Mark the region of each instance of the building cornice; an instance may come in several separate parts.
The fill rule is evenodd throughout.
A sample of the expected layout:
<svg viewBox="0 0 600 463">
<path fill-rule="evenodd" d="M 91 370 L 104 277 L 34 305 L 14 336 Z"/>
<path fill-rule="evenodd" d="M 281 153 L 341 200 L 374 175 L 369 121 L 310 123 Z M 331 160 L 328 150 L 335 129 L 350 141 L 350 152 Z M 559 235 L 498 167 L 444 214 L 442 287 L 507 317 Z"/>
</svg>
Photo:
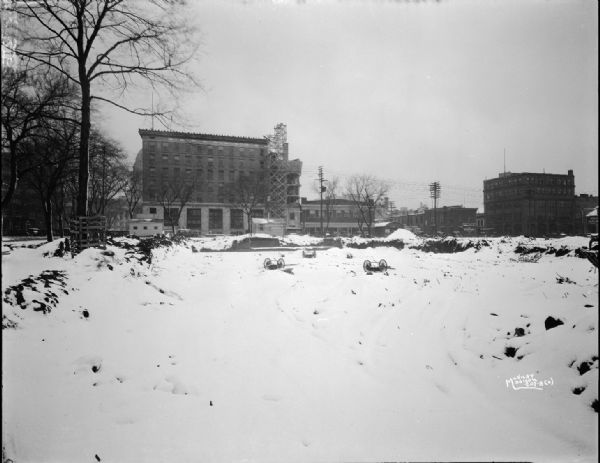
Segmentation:
<svg viewBox="0 0 600 463">
<path fill-rule="evenodd" d="M 139 129 L 139 134 L 142 138 L 147 137 L 175 138 L 186 139 L 190 139 L 210 141 L 215 141 L 239 143 L 248 143 L 268 146 L 269 141 L 266 137 L 262 138 L 243 137 L 226 135 L 207 134 L 187 132 L 167 131 L 143 129 Z"/>
</svg>

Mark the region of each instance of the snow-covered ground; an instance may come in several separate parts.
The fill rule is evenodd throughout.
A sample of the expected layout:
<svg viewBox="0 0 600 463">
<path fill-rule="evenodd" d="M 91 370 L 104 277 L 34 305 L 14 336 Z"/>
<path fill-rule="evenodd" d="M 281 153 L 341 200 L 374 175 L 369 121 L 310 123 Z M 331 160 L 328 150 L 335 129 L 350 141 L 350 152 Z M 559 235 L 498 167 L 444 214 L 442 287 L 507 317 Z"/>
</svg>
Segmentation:
<svg viewBox="0 0 600 463">
<path fill-rule="evenodd" d="M 19 463 L 100 461 L 133 462 L 488 460 L 597 461 L 598 414 L 591 406 L 598 397 L 598 272 L 585 258 L 535 253 L 515 254 L 516 245 L 576 248 L 588 244 L 584 237 L 557 240 L 487 239 L 490 245 L 452 254 L 433 254 L 406 247 L 401 250 L 390 247 L 318 250 L 315 259 L 303 259 L 301 250 L 249 252 L 194 252 L 191 246 L 225 250 L 233 241 L 232 237 L 197 240 L 153 251 L 152 264 L 141 263 L 123 248 L 88 249 L 74 258 L 49 257 L 57 242 L 34 248 L 3 246 L 3 381 L 2 441 L 6 457 Z M 364 273 L 362 261 L 383 259 L 392 267 L 386 272 Z M 284 256 L 284 271 L 263 269 L 264 258 Z M 317 245 L 308 236 L 288 239 L 292 244 Z M 548 316 L 563 323 L 550 329 Z"/>
</svg>

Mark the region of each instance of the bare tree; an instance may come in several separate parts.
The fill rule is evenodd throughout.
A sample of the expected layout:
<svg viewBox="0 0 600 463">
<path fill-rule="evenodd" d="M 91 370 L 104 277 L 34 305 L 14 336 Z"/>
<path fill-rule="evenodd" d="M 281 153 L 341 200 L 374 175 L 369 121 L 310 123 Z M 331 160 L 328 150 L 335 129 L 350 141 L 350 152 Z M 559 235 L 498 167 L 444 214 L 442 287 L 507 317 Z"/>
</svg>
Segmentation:
<svg viewBox="0 0 600 463">
<path fill-rule="evenodd" d="M 28 160 L 34 167 L 27 171 L 25 178 L 29 185 L 38 192 L 44 212 L 47 242 L 54 240 L 53 229 L 54 206 L 57 193 L 65 180 L 70 161 L 75 158 L 76 152 L 72 147 L 76 138 L 77 129 L 73 124 L 61 123 L 55 125 L 50 129 L 46 129 L 46 136 L 33 138 L 27 146 Z"/>
<path fill-rule="evenodd" d="M 153 91 L 167 91 L 175 103 L 178 92 L 197 84 L 184 67 L 195 54 L 197 42 L 182 10 L 183 2 L 172 0 L 129 1 L 123 0 L 42 0 L 38 1 L 12 2 L 9 7 L 18 15 L 21 30 L 15 53 L 25 65 L 56 70 L 80 88 L 80 111 L 79 162 L 77 214 L 83 216 L 88 214 L 89 148 L 91 126 L 91 111 L 93 100 L 101 101 L 139 115 L 156 115 L 166 122 L 173 112 L 143 109 L 123 102 L 122 96 L 139 84 L 151 87 Z"/>
<path fill-rule="evenodd" d="M 113 198 L 122 193 L 128 181 L 129 172 L 125 162 L 126 156 L 122 148 L 114 141 L 109 139 L 103 134 L 97 131 L 92 131 L 90 143 L 90 175 L 89 204 L 88 208 L 91 214 L 105 215 L 106 206 Z"/>
<path fill-rule="evenodd" d="M 266 181 L 265 174 L 259 173 L 251 173 L 247 175 L 241 175 L 234 184 L 234 201 L 237 207 L 241 209 L 247 218 L 248 228 L 248 233 L 251 233 L 251 227 L 253 214 L 256 208 L 261 205 L 266 204 L 268 195 L 268 186 Z"/>
<path fill-rule="evenodd" d="M 142 198 L 142 174 L 140 170 L 133 169 L 129 174 L 125 185 L 123 191 L 125 197 L 129 218 L 132 219 L 137 208 Z"/>
<path fill-rule="evenodd" d="M 61 237 L 65 237 L 65 224 L 68 218 L 66 206 L 67 200 L 67 190 L 66 186 L 69 182 L 68 178 L 70 173 L 66 173 L 64 177 L 55 190 L 52 196 L 52 202 L 54 211 L 58 224 L 58 232 Z M 68 166 L 66 170 L 70 170 Z"/>
<path fill-rule="evenodd" d="M 19 72 L 3 67 L 2 74 L 1 109 L 2 147 L 3 167 L 8 167 L 8 175 L 3 177 L 2 194 L 2 209 L 6 207 L 11 200 L 17 187 L 19 177 L 25 173 L 26 169 L 31 169 L 35 167 L 30 161 L 25 167 L 21 162 L 24 155 L 23 145 L 33 137 L 45 133 L 41 129 L 57 118 L 68 119 L 63 109 L 73 100 L 74 90 L 65 79 L 56 76 L 52 73 L 41 78 L 31 73 Z"/>
<path fill-rule="evenodd" d="M 175 226 L 178 226 L 181 213 L 186 204 L 191 200 L 196 187 L 197 182 L 196 178 L 188 178 L 184 179 L 178 176 L 175 176 L 167 179 L 163 179 L 160 186 L 159 195 L 159 201 L 163 209 L 165 224 L 171 226 L 173 234 L 175 234 Z"/>
<path fill-rule="evenodd" d="M 362 233 L 364 233 L 363 224 L 367 227 L 367 236 L 371 236 L 372 226 L 378 212 L 384 207 L 385 199 L 389 190 L 389 185 L 385 181 L 369 175 L 354 175 L 348 179 L 346 186 L 346 194 L 353 203 L 359 213 L 358 226 Z"/>
<path fill-rule="evenodd" d="M 108 200 L 105 206 L 105 211 L 103 215 L 106 217 L 106 222 L 107 230 L 111 230 L 118 226 L 125 227 L 125 222 L 129 217 L 127 210 L 127 202 L 124 196 L 118 196 Z"/>
</svg>

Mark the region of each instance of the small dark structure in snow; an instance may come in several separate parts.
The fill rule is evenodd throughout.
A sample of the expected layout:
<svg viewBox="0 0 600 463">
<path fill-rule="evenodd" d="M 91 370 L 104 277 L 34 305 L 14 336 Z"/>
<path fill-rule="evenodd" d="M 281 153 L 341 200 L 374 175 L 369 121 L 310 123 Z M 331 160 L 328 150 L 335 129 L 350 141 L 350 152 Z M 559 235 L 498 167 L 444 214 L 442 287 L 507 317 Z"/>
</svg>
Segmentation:
<svg viewBox="0 0 600 463">
<path fill-rule="evenodd" d="M 363 269 L 366 271 L 364 272 L 382 271 L 382 272 L 386 271 L 389 267 L 387 263 L 383 258 L 379 262 L 366 260 L 363 263 Z"/>
<path fill-rule="evenodd" d="M 307 248 L 309 249 L 303 249 L 302 254 L 303 257 L 306 258 L 315 258 L 316 256 L 316 250 L 311 248 Z"/>
<path fill-rule="evenodd" d="M 283 258 L 276 259 L 266 258 L 263 263 L 264 268 L 267 269 L 271 270 L 283 268 L 285 267 L 285 263 Z"/>
</svg>

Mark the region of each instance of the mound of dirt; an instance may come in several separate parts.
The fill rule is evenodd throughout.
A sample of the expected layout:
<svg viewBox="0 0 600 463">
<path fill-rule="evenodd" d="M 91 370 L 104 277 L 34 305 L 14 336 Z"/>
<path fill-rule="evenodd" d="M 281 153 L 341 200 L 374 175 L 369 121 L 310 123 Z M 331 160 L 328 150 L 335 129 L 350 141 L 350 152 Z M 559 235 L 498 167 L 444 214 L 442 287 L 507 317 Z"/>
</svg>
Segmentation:
<svg viewBox="0 0 600 463">
<path fill-rule="evenodd" d="M 346 243 L 346 247 L 358 249 L 365 249 L 371 247 L 393 247 L 400 250 L 404 248 L 405 245 L 403 240 L 399 239 L 391 240 L 379 240 L 375 239 L 370 241 L 360 242 L 350 242 Z"/>
<path fill-rule="evenodd" d="M 534 253 L 554 255 L 561 257 L 570 253 L 572 250 L 565 246 L 563 246 L 557 249 L 551 246 L 547 247 L 535 246 L 525 246 L 520 244 L 515 248 L 514 253 L 522 255 L 526 255 Z"/>
<path fill-rule="evenodd" d="M 462 252 L 472 248 L 479 249 L 490 246 L 489 242 L 485 240 L 470 240 L 466 241 L 460 240 L 460 241 L 455 238 L 446 238 L 444 239 L 428 239 L 422 244 L 414 246 L 411 246 L 411 249 L 417 249 L 425 252 L 440 253 L 453 253 Z"/>
<path fill-rule="evenodd" d="M 234 241 L 228 251 L 238 251 L 258 247 L 278 247 L 282 245 L 279 239 L 275 237 L 247 237 L 239 241 Z"/>
<path fill-rule="evenodd" d="M 57 306 L 59 300 L 57 292 L 68 294 L 66 279 L 66 272 L 55 270 L 47 270 L 36 276 L 31 275 L 15 285 L 8 287 L 4 293 L 3 302 L 12 306 L 17 306 L 23 309 L 31 308 L 35 311 L 40 311 L 45 314 L 51 312 L 51 310 Z"/>
<path fill-rule="evenodd" d="M 162 247 L 169 247 L 178 244 L 183 244 L 188 240 L 184 237 L 178 236 L 171 238 L 162 235 L 141 239 L 136 242 L 117 240 L 111 238 L 107 239 L 107 244 L 128 250 L 125 255 L 126 260 L 135 259 L 142 263 L 146 263 L 150 264 L 152 261 L 152 250 Z"/>
</svg>

